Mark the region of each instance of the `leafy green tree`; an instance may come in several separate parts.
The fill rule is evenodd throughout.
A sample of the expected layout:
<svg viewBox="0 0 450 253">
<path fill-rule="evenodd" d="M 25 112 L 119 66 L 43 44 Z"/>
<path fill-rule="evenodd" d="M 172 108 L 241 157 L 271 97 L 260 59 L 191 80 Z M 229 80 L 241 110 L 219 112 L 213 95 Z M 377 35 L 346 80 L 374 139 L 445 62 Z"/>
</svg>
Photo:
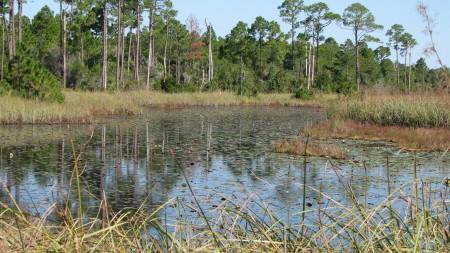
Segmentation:
<svg viewBox="0 0 450 253">
<path fill-rule="evenodd" d="M 171 0 L 164 0 L 160 15 L 161 15 L 164 22 L 165 28 L 165 36 L 164 51 L 163 64 L 164 70 L 164 74 L 163 76 L 165 81 L 168 75 L 168 62 L 167 58 L 169 46 L 169 31 L 173 21 L 174 18 L 177 14 L 179 12 L 173 9 L 173 4 Z"/>
<path fill-rule="evenodd" d="M 316 63 L 315 70 L 318 74 L 319 70 L 320 55 L 319 52 L 319 43 L 322 39 L 322 35 L 324 28 L 331 24 L 333 21 L 337 21 L 340 19 L 340 15 L 330 12 L 329 8 L 324 2 L 319 2 L 306 7 L 307 11 L 310 15 L 310 17 L 313 27 L 313 37 L 316 44 Z"/>
<path fill-rule="evenodd" d="M 380 63 L 384 60 L 391 55 L 390 49 L 388 47 L 380 46 L 374 51 L 378 58 L 378 60 Z"/>
<path fill-rule="evenodd" d="M 427 73 L 429 70 L 424 58 L 420 58 L 416 63 L 414 66 L 414 70 L 416 78 L 415 82 L 418 83 L 422 83 L 420 84 L 425 85 L 427 80 L 426 79 Z"/>
<path fill-rule="evenodd" d="M 360 47 L 361 57 L 361 75 L 362 83 L 374 85 L 382 77 L 380 66 L 378 62 L 378 57 L 374 51 L 370 48 L 368 47 L 367 43 L 361 43 Z"/>
<path fill-rule="evenodd" d="M 417 45 L 417 42 L 410 33 L 404 33 L 401 38 L 401 47 L 402 45 L 401 51 L 405 58 L 405 68 L 407 65 L 407 56 L 409 56 L 409 61 L 408 66 L 409 64 L 409 71 L 405 70 L 405 83 L 408 83 L 408 89 L 411 90 L 411 73 L 412 69 L 411 64 L 411 57 L 413 48 Z"/>
<path fill-rule="evenodd" d="M 388 46 L 393 48 L 396 52 L 396 61 L 397 81 L 397 86 L 399 86 L 400 82 L 400 77 L 399 58 L 399 54 L 401 39 L 403 35 L 404 31 L 403 25 L 395 24 L 386 32 L 386 34 L 389 38 Z"/>
<path fill-rule="evenodd" d="M 259 15 L 251 26 L 249 31 L 250 33 L 258 43 L 258 53 L 259 51 L 258 68 L 261 75 L 262 65 L 262 58 L 263 44 L 265 41 L 268 34 L 269 24 L 269 22 Z"/>
<path fill-rule="evenodd" d="M 13 91 L 12 93 L 26 98 L 33 99 L 33 98 L 43 100 L 60 102 L 64 102 L 64 96 L 60 89 L 61 85 L 57 78 L 51 73 L 39 62 L 33 59 L 30 55 L 30 51 L 25 49 L 25 47 L 21 44 L 17 53 L 10 62 L 8 69 L 8 73 L 6 76 L 4 81 Z"/>
<path fill-rule="evenodd" d="M 283 2 L 278 8 L 280 11 L 280 17 L 282 17 L 283 22 L 290 24 L 291 44 L 291 65 L 293 71 L 295 68 L 295 41 L 296 29 L 298 29 L 300 25 L 299 18 L 299 16 L 304 7 L 303 5 L 304 1 L 302 0 L 284 0 Z"/>
<path fill-rule="evenodd" d="M 345 9 L 342 18 L 342 24 L 352 30 L 354 37 L 354 41 L 356 60 L 356 66 L 355 70 L 356 78 L 356 82 L 358 93 L 360 90 L 361 77 L 360 74 L 360 54 L 359 50 L 361 42 L 368 41 L 376 41 L 376 39 L 368 35 L 368 34 L 377 30 L 383 29 L 383 26 L 379 25 L 375 23 L 375 19 L 373 15 L 366 7 L 359 3 L 354 3 Z"/>
</svg>

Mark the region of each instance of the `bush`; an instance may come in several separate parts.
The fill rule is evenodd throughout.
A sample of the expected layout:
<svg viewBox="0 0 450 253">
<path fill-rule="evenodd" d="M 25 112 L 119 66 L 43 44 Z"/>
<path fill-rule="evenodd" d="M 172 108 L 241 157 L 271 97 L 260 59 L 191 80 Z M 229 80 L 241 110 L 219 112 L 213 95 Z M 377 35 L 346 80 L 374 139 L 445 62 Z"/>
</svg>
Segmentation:
<svg viewBox="0 0 450 253">
<path fill-rule="evenodd" d="M 161 82 L 161 89 L 167 92 L 171 93 L 182 92 L 183 87 L 182 86 L 181 84 L 177 83 L 176 79 L 174 77 L 170 76 L 167 76 L 165 82 L 163 79 Z"/>
<path fill-rule="evenodd" d="M 60 103 L 64 101 L 64 96 L 61 91 L 61 84 L 55 76 L 39 62 L 34 60 L 33 58 L 29 56 L 29 52 L 21 45 L 18 49 L 18 53 L 10 62 L 8 68 L 8 72 L 5 76 L 5 82 L 4 87 L 8 86 L 11 90 L 11 94 L 27 98 L 32 99 L 38 99 L 48 101 L 55 101 Z"/>
<path fill-rule="evenodd" d="M 310 99 L 314 98 L 314 94 L 313 93 L 310 89 L 304 88 L 303 87 L 298 89 L 297 89 L 294 94 L 294 97 L 300 99 Z"/>
</svg>

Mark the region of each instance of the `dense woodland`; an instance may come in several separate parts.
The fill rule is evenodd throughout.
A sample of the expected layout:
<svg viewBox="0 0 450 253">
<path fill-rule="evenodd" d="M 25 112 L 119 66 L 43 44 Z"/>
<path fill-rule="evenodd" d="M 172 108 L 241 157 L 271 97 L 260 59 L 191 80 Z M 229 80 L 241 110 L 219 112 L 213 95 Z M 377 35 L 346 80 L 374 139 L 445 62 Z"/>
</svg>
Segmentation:
<svg viewBox="0 0 450 253">
<path fill-rule="evenodd" d="M 327 92 L 349 93 L 365 87 L 386 87 L 404 90 L 431 89 L 440 85 L 442 69 L 429 69 L 422 57 L 415 62 L 411 62 L 411 52 L 417 44 L 413 37 L 399 24 L 384 28 L 376 23 L 375 18 L 367 8 L 358 3 L 352 4 L 341 14 L 333 13 L 326 4 L 321 2 L 306 6 L 302 0 L 286 0 L 275 10 L 290 27 L 290 31 L 281 31 L 279 23 L 258 16 L 251 25 L 239 21 L 226 37 L 218 37 L 214 31 L 214 25 L 204 20 L 200 21 L 193 16 L 184 22 L 177 19 L 177 11 L 170 0 L 103 0 L 84 0 L 60 1 L 60 13 L 55 13 L 48 7 L 44 7 L 32 18 L 21 15 L 27 0 L 1 1 L 1 82 L 0 93 L 14 93 L 26 97 L 36 97 L 62 101 L 61 87 L 82 90 L 151 89 L 171 92 L 190 91 L 228 90 L 244 95 L 254 95 L 260 92 L 292 92 L 299 89 L 312 89 Z M 343 29 L 351 30 L 354 36 L 340 45 L 332 38 L 324 38 L 323 33 L 334 21 Z M 389 40 L 384 42 L 371 36 L 371 32 L 384 30 Z M 378 42 L 378 47 L 374 49 L 368 46 L 367 42 Z"/>
</svg>

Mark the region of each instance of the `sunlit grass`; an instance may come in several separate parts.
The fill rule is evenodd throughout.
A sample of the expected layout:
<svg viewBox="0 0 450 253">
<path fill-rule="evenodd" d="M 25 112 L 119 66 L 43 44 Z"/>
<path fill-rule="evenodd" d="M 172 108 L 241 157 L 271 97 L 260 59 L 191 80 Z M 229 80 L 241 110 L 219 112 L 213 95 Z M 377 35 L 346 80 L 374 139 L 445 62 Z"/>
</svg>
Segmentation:
<svg viewBox="0 0 450 253">
<path fill-rule="evenodd" d="M 381 140 L 388 141 L 392 141 L 401 148 L 412 150 L 443 151 L 448 151 L 450 144 L 450 130 L 447 128 L 414 128 L 408 127 L 386 126 L 363 124 L 350 120 L 343 121 L 339 120 L 330 121 L 306 128 L 299 133 L 302 135 L 310 135 L 316 138 L 346 138 L 370 140 L 377 141 Z"/>
<path fill-rule="evenodd" d="M 64 92 L 66 99 L 62 104 L 37 101 L 8 96 L 0 97 L 0 124 L 46 124 L 69 123 L 89 123 L 95 121 L 95 115 L 116 114 L 141 114 L 145 108 L 153 106 L 162 107 L 207 106 L 259 105 L 307 106 L 322 106 L 337 96 L 333 95 L 319 95 L 317 99 L 313 100 L 301 100 L 293 98 L 290 94 L 261 94 L 255 97 L 249 97 L 239 96 L 234 93 L 226 92 L 169 93 L 142 90 L 122 92 L 80 92 L 67 90 Z"/>
<path fill-rule="evenodd" d="M 276 93 L 272 94 L 260 94 L 254 97 L 240 96 L 234 93 L 225 91 L 207 92 L 181 93 L 167 93 L 151 91 L 135 91 L 126 94 L 132 97 L 137 104 L 151 106 L 222 106 L 243 105 L 247 104 L 252 105 L 272 105 L 295 106 L 322 106 L 328 102 L 328 100 L 338 97 L 335 95 L 324 94 L 319 96 L 314 100 L 302 100 L 293 98 L 291 94 L 280 94 Z"/>
<path fill-rule="evenodd" d="M 339 146 L 335 145 L 325 144 L 321 144 L 313 140 L 309 140 L 307 144 L 304 140 L 296 139 L 292 139 L 290 140 L 277 140 L 274 145 L 273 150 L 278 153 L 285 153 L 304 156 L 325 157 L 340 159 L 346 158 L 346 154 Z"/>
<path fill-rule="evenodd" d="M 0 124 L 35 124 L 58 123 L 87 123 L 92 122 L 92 114 L 87 110 L 82 110 L 79 106 L 73 107 L 68 104 L 64 104 L 52 103 L 7 96 L 0 97 Z"/>
<path fill-rule="evenodd" d="M 444 151 L 448 151 L 450 146 L 450 95 L 446 94 L 432 94 L 414 94 L 406 95 L 374 94 L 362 96 L 338 99 L 331 103 L 327 109 L 327 115 L 328 121 L 305 129 L 300 132 L 301 135 L 310 135 L 316 138 L 348 138 L 370 140 L 380 140 L 393 141 L 401 148 L 413 150 Z"/>
<path fill-rule="evenodd" d="M 428 128 L 435 127 L 439 127 L 450 128 L 450 95 L 446 94 L 432 95 L 424 95 L 414 94 L 412 95 L 400 95 L 366 96 L 358 98 L 343 99 L 331 105 L 327 112 L 329 120 L 344 120 L 348 119 L 367 124 L 385 126 L 414 127 L 424 127 Z"/>
</svg>

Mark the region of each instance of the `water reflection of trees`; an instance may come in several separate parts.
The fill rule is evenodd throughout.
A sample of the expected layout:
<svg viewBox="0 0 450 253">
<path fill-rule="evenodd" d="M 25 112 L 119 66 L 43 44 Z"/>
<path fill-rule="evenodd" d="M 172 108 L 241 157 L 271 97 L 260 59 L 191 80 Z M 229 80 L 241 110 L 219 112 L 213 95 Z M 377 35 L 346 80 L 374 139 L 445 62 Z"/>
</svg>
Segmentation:
<svg viewBox="0 0 450 253">
<path fill-rule="evenodd" d="M 75 152 L 85 149 L 79 164 L 82 173 L 83 200 L 85 205 L 99 205 L 106 195 L 111 208 L 118 210 L 125 208 L 138 208 L 146 198 L 146 208 L 151 208 L 167 201 L 169 194 L 183 194 L 179 189 L 184 182 L 170 152 L 172 149 L 176 156 L 185 166 L 191 180 L 232 192 L 233 190 L 223 185 L 226 180 L 240 182 L 241 186 L 268 198 L 275 198 L 295 204 L 301 202 L 302 195 L 303 159 L 281 155 L 274 155 L 271 151 L 271 141 L 281 137 L 293 134 L 307 121 L 298 116 L 299 111 L 284 109 L 284 114 L 274 115 L 282 110 L 231 109 L 227 112 L 211 109 L 191 109 L 178 111 L 162 110 L 130 120 L 109 122 L 95 126 L 94 135 L 86 148 L 82 145 L 89 137 L 89 131 L 74 140 Z M 34 190 L 29 193 L 36 201 L 51 196 L 50 201 L 62 201 L 66 199 L 74 162 L 70 138 L 62 134 L 57 140 L 46 143 L 1 148 L 0 177 L 4 178 L 8 188 L 22 205 L 31 206 L 30 199 L 23 195 L 25 188 Z M 307 184 L 318 189 L 322 186 L 325 192 L 338 199 L 347 198 L 330 165 L 328 171 L 324 170 L 324 159 L 307 158 Z M 355 165 L 335 164 L 343 169 L 337 173 L 345 173 L 344 177 L 352 182 L 355 193 L 359 196 L 366 195 L 374 186 L 364 180 L 364 169 Z M 368 178 L 374 178 L 385 172 L 385 168 L 368 171 Z M 313 199 L 318 197 L 318 192 L 307 189 L 307 197 Z M 400 180 L 403 174 L 393 170 L 391 180 Z M 5 201 L 7 197 L 3 188 L 0 192 L 0 200 Z M 15 153 L 14 159 L 6 158 L 9 153 Z"/>
</svg>

